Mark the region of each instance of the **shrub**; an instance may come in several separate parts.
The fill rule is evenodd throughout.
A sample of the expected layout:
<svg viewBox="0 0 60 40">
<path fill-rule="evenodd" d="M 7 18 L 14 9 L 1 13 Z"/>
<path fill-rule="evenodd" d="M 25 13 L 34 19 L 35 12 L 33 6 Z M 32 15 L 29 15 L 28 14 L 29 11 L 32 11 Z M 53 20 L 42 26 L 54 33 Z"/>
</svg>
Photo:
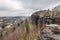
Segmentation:
<svg viewBox="0 0 60 40">
<path fill-rule="evenodd" d="M 25 22 L 26 33 L 30 32 L 29 31 L 29 24 L 27 20 Z"/>
<path fill-rule="evenodd" d="M 2 31 L 0 29 L 0 37 L 2 37 Z"/>
<path fill-rule="evenodd" d="M 44 16 L 50 16 L 49 11 L 49 9 L 46 11 Z"/>
</svg>

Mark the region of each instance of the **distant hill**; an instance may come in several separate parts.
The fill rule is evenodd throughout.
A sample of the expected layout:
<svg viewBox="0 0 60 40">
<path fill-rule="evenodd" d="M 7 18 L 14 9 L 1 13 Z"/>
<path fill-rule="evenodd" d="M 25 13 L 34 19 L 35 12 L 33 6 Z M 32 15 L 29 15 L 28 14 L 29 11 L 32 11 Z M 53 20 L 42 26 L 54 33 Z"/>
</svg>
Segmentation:
<svg viewBox="0 0 60 40">
<path fill-rule="evenodd" d="M 8 23 L 12 22 L 13 24 L 16 20 L 20 20 L 18 21 L 23 20 L 29 17 L 27 16 L 18 16 L 10 17 L 12 16 L 8 17 L 0 17 L 0 19 L 4 20 L 3 21 Z"/>
</svg>

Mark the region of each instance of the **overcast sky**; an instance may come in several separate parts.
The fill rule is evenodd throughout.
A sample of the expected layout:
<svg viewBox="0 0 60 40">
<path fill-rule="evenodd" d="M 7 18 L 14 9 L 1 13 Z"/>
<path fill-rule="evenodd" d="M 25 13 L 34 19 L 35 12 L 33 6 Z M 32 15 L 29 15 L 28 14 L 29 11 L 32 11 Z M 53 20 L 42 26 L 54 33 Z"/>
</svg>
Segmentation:
<svg viewBox="0 0 60 40">
<path fill-rule="evenodd" d="M 51 9 L 56 6 L 60 4 L 60 0 L 0 0 L 0 16 L 29 16 L 30 15 L 37 10 L 45 9 L 49 9 L 47 8 Z"/>
</svg>

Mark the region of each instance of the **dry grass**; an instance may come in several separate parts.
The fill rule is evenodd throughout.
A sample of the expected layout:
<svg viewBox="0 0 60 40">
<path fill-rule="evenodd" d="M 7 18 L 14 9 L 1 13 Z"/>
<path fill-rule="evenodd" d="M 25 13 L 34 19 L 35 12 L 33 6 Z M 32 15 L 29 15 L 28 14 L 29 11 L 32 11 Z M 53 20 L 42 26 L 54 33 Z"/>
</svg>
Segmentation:
<svg viewBox="0 0 60 40">
<path fill-rule="evenodd" d="M 19 27 L 15 27 L 17 28 L 13 31 L 15 32 L 10 32 L 9 34 L 5 35 L 1 38 L 0 39 L 1 40 L 37 40 L 38 34 L 38 30 L 39 29 L 35 28 L 36 27 L 32 25 L 30 21 L 27 22 L 29 22 L 28 26 L 29 25 L 28 29 L 29 27 L 29 31 L 30 32 L 26 33 L 25 25 L 24 27 L 24 21 L 23 24 Z"/>
</svg>

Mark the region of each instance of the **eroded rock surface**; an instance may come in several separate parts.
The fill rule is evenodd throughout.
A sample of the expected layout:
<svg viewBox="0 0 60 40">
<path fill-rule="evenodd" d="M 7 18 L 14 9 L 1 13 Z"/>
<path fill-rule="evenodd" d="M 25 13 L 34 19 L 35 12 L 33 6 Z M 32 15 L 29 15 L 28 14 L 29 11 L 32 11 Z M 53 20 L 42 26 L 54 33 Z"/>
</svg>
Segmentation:
<svg viewBox="0 0 60 40">
<path fill-rule="evenodd" d="M 60 25 L 56 24 L 48 24 L 50 25 L 45 25 L 45 28 L 40 31 L 40 36 L 39 37 L 40 39 L 38 40 L 60 40 Z"/>
</svg>

